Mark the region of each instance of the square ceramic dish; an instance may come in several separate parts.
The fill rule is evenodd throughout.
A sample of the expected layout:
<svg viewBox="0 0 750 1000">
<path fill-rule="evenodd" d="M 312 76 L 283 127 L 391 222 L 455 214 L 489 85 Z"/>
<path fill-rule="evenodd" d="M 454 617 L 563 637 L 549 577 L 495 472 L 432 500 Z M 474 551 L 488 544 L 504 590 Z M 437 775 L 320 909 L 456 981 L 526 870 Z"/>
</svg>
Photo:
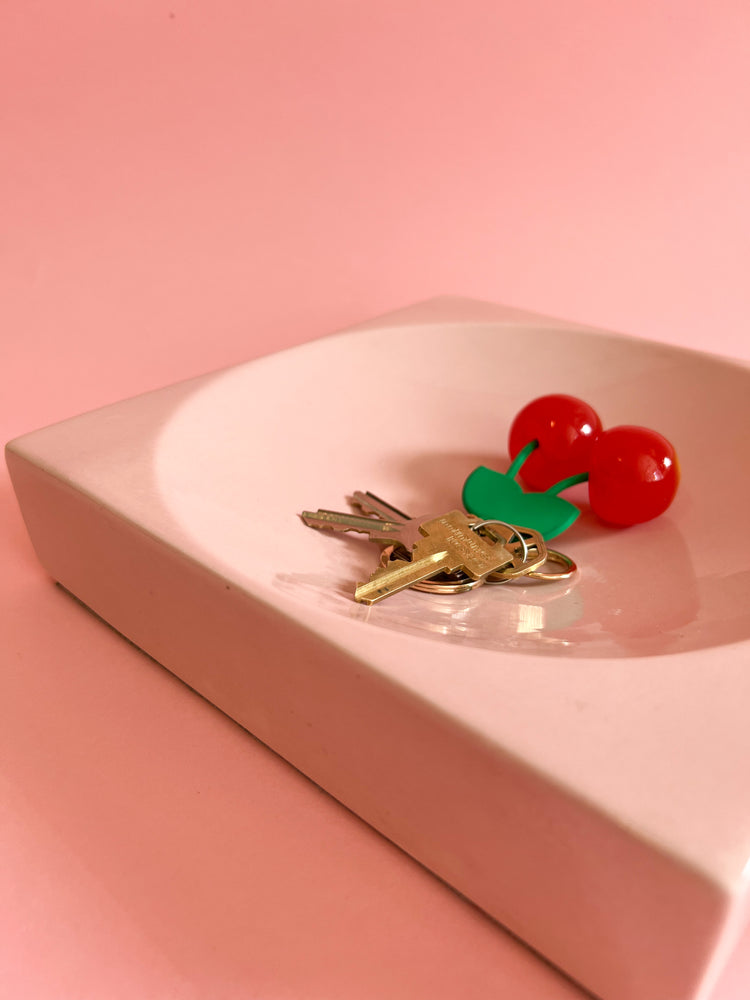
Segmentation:
<svg viewBox="0 0 750 1000">
<path fill-rule="evenodd" d="M 390 838 L 595 993 L 612 1000 L 694 1000 L 704 997 L 746 921 L 750 848 L 750 646 L 746 436 L 750 420 L 750 377 L 742 366 L 711 357 L 461 299 L 439 299 L 289 351 L 110 406 L 22 437 L 8 445 L 8 465 L 36 551 L 51 575 L 115 627 Z M 586 487 L 577 487 L 583 516 L 556 544 L 577 559 L 581 573 L 565 584 L 514 584 L 450 597 L 408 591 L 369 608 L 353 602 L 353 586 L 373 570 L 377 550 L 362 536 L 330 536 L 307 529 L 296 514 L 317 506 L 341 509 L 353 489 L 370 489 L 410 512 L 458 507 L 463 479 L 476 465 L 506 467 L 506 431 L 515 412 L 532 397 L 555 390 L 581 396 L 598 410 L 606 426 L 634 422 L 658 429 L 676 444 L 682 467 L 682 488 L 667 515 L 641 526 L 616 531 L 599 524 L 586 507 Z"/>
</svg>

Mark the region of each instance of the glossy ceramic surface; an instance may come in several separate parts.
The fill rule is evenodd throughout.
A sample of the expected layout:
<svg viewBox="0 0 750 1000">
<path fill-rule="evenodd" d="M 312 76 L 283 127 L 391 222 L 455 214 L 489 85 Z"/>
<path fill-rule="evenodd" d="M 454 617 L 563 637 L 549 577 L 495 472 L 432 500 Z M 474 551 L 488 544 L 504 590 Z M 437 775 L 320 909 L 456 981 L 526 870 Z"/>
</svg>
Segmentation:
<svg viewBox="0 0 750 1000">
<path fill-rule="evenodd" d="M 727 645 L 750 637 L 747 603 L 750 580 L 750 536 L 741 530 L 747 502 L 746 429 L 750 424 L 750 378 L 743 368 L 706 356 L 630 339 L 535 326 L 436 324 L 379 329 L 331 338 L 215 376 L 182 402 L 164 424 L 153 459 L 159 495 L 186 535 L 249 587 L 260 583 L 304 607 L 461 646 L 570 658 L 655 656 Z M 376 550 L 361 536 L 326 537 L 304 528 L 295 513 L 320 506 L 346 509 L 345 497 L 355 489 L 370 489 L 411 513 L 459 507 L 463 479 L 478 464 L 507 468 L 506 435 L 513 416 L 532 396 L 559 389 L 591 401 L 607 426 L 631 422 L 657 428 L 676 444 L 682 468 L 682 487 L 670 511 L 654 521 L 622 530 L 606 526 L 588 509 L 586 485 L 564 494 L 582 507 L 582 516 L 554 545 L 574 557 L 582 571 L 566 585 L 516 584 L 441 600 L 411 591 L 368 610 L 351 601 L 354 584 L 372 572 Z"/>
</svg>

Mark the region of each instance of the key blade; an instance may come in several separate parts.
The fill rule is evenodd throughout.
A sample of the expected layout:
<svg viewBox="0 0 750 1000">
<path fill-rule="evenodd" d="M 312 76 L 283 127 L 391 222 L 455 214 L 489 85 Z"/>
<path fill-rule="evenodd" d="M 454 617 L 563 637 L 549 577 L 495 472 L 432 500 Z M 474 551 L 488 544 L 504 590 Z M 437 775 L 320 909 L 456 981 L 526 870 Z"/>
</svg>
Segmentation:
<svg viewBox="0 0 750 1000">
<path fill-rule="evenodd" d="M 355 491 L 351 497 L 351 501 L 359 507 L 366 513 L 370 514 L 374 514 L 384 519 L 399 522 L 406 522 L 410 520 L 409 516 L 373 493 L 369 491 Z"/>
<path fill-rule="evenodd" d="M 302 512 L 300 516 L 306 525 L 317 529 L 326 529 L 336 531 L 352 531 L 365 533 L 376 539 L 393 537 L 394 542 L 398 535 L 399 527 L 397 523 L 367 516 L 340 512 L 322 509 L 315 512 L 307 511 Z"/>
<path fill-rule="evenodd" d="M 459 567 L 455 565 L 456 559 L 452 553 L 445 551 L 438 551 L 424 556 L 415 562 L 404 562 L 396 566 L 390 564 L 387 568 L 379 567 L 371 576 L 368 582 L 358 584 L 355 590 L 355 600 L 360 603 L 371 605 L 385 598 L 432 577 L 442 572 L 455 572 Z"/>
<path fill-rule="evenodd" d="M 322 509 L 314 512 L 304 511 L 300 516 L 305 524 L 311 527 L 345 531 L 380 532 L 398 528 L 398 524 L 375 517 Z"/>
</svg>

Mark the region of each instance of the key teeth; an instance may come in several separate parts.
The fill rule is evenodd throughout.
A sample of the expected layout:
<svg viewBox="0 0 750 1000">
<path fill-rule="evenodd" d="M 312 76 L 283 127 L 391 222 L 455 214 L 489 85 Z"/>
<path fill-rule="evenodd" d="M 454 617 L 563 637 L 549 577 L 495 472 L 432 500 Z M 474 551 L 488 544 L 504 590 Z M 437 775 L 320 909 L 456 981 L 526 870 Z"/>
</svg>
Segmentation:
<svg viewBox="0 0 750 1000">
<path fill-rule="evenodd" d="M 347 497 L 347 501 L 350 505 L 355 506 L 363 511 L 396 523 L 407 522 L 411 520 L 409 516 L 400 510 L 370 491 L 358 491 Z"/>
</svg>

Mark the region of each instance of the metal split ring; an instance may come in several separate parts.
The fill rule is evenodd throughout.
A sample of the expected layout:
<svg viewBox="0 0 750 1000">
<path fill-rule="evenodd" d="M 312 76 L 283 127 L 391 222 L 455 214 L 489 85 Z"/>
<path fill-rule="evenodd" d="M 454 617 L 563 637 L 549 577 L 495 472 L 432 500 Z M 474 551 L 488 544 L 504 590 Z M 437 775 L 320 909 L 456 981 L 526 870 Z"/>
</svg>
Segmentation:
<svg viewBox="0 0 750 1000">
<path fill-rule="evenodd" d="M 504 521 L 496 519 L 487 519 L 472 524 L 471 528 L 474 532 L 483 527 L 491 525 L 501 525 L 511 530 L 511 535 L 507 540 L 509 543 L 514 536 L 518 538 L 521 544 L 523 551 L 523 562 L 525 563 L 528 559 L 528 546 L 521 532 L 516 526 Z"/>
<path fill-rule="evenodd" d="M 443 595 L 450 595 L 459 594 L 471 591 L 480 586 L 486 582 L 485 578 L 473 579 L 464 574 L 461 578 L 457 577 L 455 581 L 445 580 L 428 579 L 416 584 L 412 585 L 411 589 L 427 593 Z"/>
<path fill-rule="evenodd" d="M 516 573 L 504 575 L 504 571 L 500 570 L 490 574 L 485 578 L 484 582 L 489 585 L 501 585 L 517 579 L 526 578 L 543 581 L 559 581 L 569 579 L 577 570 L 577 565 L 570 557 L 555 550 L 548 549 L 545 564 L 554 563 L 564 567 L 560 571 L 548 572 L 541 568 L 524 573 Z"/>
</svg>

